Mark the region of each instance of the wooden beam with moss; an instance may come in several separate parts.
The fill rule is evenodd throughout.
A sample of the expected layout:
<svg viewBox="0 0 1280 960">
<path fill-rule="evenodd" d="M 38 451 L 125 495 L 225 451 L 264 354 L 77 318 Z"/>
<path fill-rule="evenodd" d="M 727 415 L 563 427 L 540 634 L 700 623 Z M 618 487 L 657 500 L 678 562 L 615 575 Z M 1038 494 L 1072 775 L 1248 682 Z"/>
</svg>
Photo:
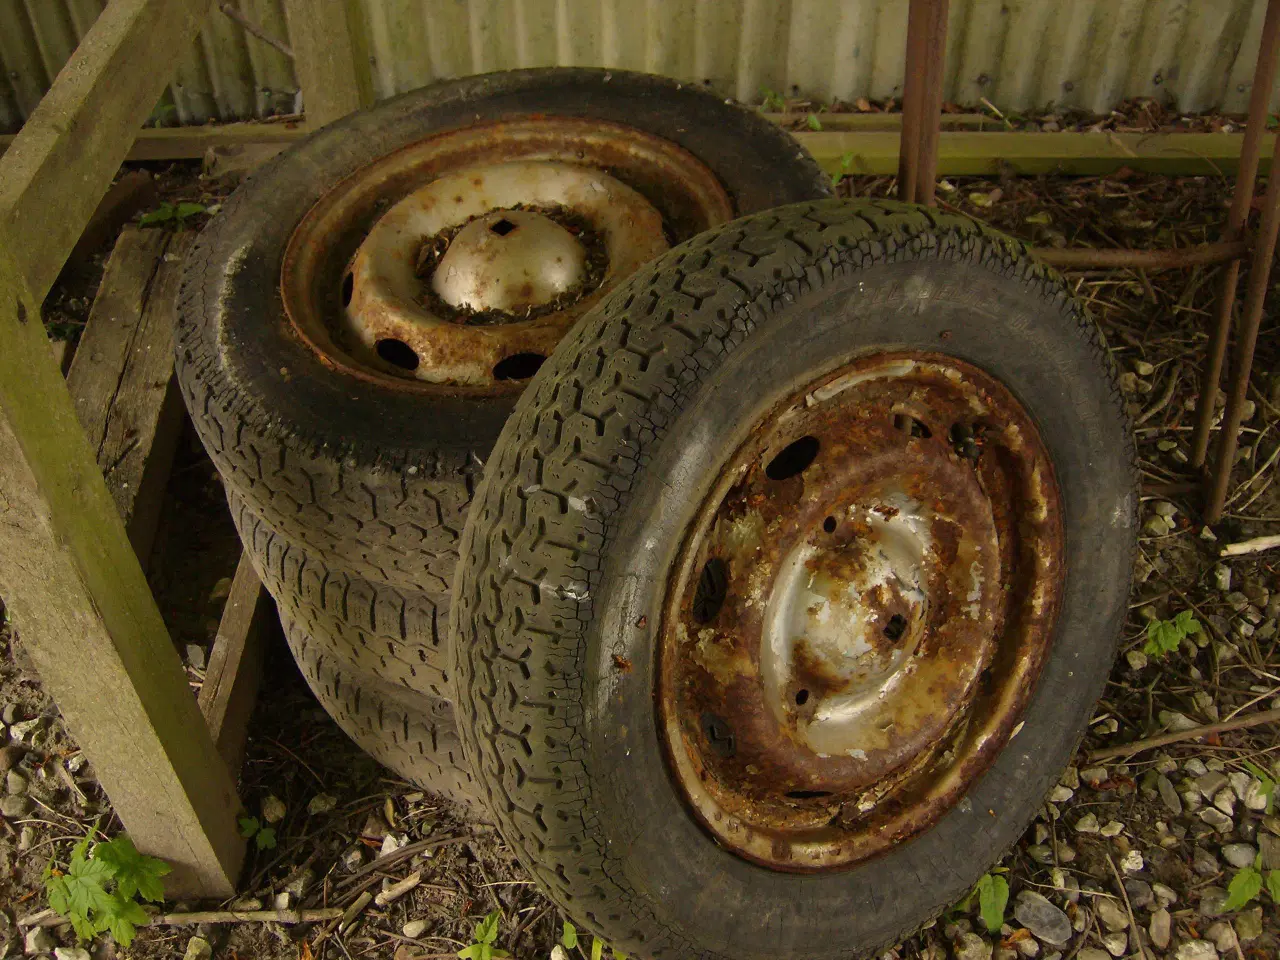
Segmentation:
<svg viewBox="0 0 1280 960">
<path fill-rule="evenodd" d="M 0 589 L 25 647 L 138 849 L 174 864 L 166 888 L 172 896 L 227 896 L 233 892 L 245 848 L 234 822 L 238 804 L 233 782 L 215 747 L 54 358 L 41 319 L 41 303 L 176 66 L 211 9 L 211 0 L 113 0 L 103 11 L 0 161 L 0 531 Z"/>
</svg>

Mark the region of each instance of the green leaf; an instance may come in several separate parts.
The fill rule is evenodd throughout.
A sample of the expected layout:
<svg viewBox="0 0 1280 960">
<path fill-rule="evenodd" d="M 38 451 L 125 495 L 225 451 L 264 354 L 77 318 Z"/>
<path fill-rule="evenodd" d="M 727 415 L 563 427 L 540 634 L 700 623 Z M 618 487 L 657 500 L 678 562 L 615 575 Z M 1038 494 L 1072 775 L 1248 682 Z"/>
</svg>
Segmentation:
<svg viewBox="0 0 1280 960">
<path fill-rule="evenodd" d="M 51 909 L 63 917 L 68 917 L 70 910 L 70 895 L 64 877 L 60 875 L 48 875 L 45 880 L 46 896 Z"/>
<path fill-rule="evenodd" d="M 146 923 L 149 919 L 147 913 L 133 899 L 122 896 L 117 892 L 109 899 L 107 907 L 102 910 L 102 916 L 95 925 L 103 925 L 104 929 L 108 930 L 119 945 L 127 948 L 134 939 L 137 925 Z"/>
<path fill-rule="evenodd" d="M 490 948 L 490 956 L 502 958 L 510 956 L 509 952 L 500 948 Z"/>
<path fill-rule="evenodd" d="M 977 884 L 981 917 L 989 932 L 996 933 L 1003 923 L 1005 910 L 1009 896 L 1009 885 L 1003 876 L 987 874 Z"/>
<path fill-rule="evenodd" d="M 1052 217 L 1050 213 L 1046 211 L 1040 211 L 1026 217 L 1024 221 L 1028 224 L 1039 225 L 1048 225 L 1052 223 Z"/>
<path fill-rule="evenodd" d="M 100 931 L 87 915 L 83 915 L 73 911 L 68 918 L 71 923 L 78 940 L 85 941 L 92 940 Z"/>
<path fill-rule="evenodd" d="M 164 901 L 163 877 L 172 871 L 170 865 L 159 859 L 141 854 L 127 835 L 123 834 L 110 841 L 98 844 L 94 851 L 94 860 L 103 862 L 109 867 L 116 882 L 117 893 L 128 899 L 133 899 L 135 895 L 152 902 Z"/>
<path fill-rule="evenodd" d="M 1266 884 L 1268 892 L 1274 902 L 1280 905 L 1280 870 L 1272 870 L 1267 873 L 1266 880 Z"/>
<path fill-rule="evenodd" d="M 139 221 L 139 225 L 143 227 L 156 225 L 173 220 L 177 215 L 177 211 L 173 204 L 164 202 L 156 209 L 145 214 Z"/>
<path fill-rule="evenodd" d="M 489 946 L 486 944 L 475 943 L 457 952 L 457 956 L 463 960 L 484 960 L 484 949 Z"/>
<path fill-rule="evenodd" d="M 1201 623 L 1195 618 L 1190 610 L 1183 610 L 1177 616 L 1174 622 L 1176 627 L 1181 630 L 1184 635 L 1199 633 L 1201 630 Z"/>
<path fill-rule="evenodd" d="M 1263 879 L 1261 872 L 1253 867 L 1247 867 L 1238 871 L 1231 881 L 1228 888 L 1228 896 L 1223 906 L 1224 911 L 1234 911 L 1240 909 L 1256 898 L 1262 889 Z"/>
<path fill-rule="evenodd" d="M 479 943 L 492 944 L 496 941 L 501 914 L 497 911 L 492 911 L 474 928 L 473 938 Z"/>
<path fill-rule="evenodd" d="M 242 837 L 251 838 L 260 830 L 261 826 L 259 821 L 256 817 L 250 816 L 238 817 L 239 830 Z"/>
<path fill-rule="evenodd" d="M 72 913 L 89 914 L 92 910 L 103 909 L 110 897 L 105 888 L 106 883 L 111 879 L 110 867 L 100 861 L 79 859 L 73 861 L 64 879 L 67 887 L 69 903 Z"/>
<path fill-rule="evenodd" d="M 602 940 L 593 936 L 590 954 L 590 960 L 601 960 L 604 945 Z"/>
<path fill-rule="evenodd" d="M 269 826 L 263 826 L 255 833 L 254 838 L 255 843 L 258 850 L 264 850 L 273 849 L 277 844 L 275 829 Z"/>
<path fill-rule="evenodd" d="M 200 203 L 188 202 L 180 202 L 177 206 L 175 212 L 177 219 L 182 220 L 207 212 L 206 206 Z"/>
<path fill-rule="evenodd" d="M 576 928 L 570 921 L 564 920 L 562 930 L 561 943 L 568 951 L 577 948 L 578 940 Z"/>
<path fill-rule="evenodd" d="M 809 113 L 806 118 L 806 123 L 809 129 L 813 131 L 818 132 L 822 130 L 822 125 L 815 113 Z"/>
<path fill-rule="evenodd" d="M 615 948 L 611 947 L 611 951 L 615 960 L 629 960 L 628 954 Z"/>
</svg>

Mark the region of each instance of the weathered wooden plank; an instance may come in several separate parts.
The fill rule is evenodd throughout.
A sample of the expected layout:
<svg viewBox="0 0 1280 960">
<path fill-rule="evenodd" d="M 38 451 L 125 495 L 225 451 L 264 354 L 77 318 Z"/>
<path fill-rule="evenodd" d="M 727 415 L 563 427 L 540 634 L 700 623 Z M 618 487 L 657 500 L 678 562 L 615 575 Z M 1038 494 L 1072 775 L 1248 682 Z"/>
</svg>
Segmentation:
<svg viewBox="0 0 1280 960">
<path fill-rule="evenodd" d="M 146 161 L 203 158 L 209 150 L 226 147 L 278 145 L 281 149 L 305 136 L 311 129 L 305 122 L 290 121 L 286 122 L 244 122 L 184 127 L 146 128 L 139 131 L 125 159 L 132 161 Z M 0 155 L 16 140 L 16 135 L 0 135 Z"/>
<path fill-rule="evenodd" d="M 242 556 L 236 571 L 210 655 L 198 702 L 219 752 L 226 762 L 233 779 L 237 776 L 242 762 L 244 745 L 261 678 L 263 635 L 274 613 L 274 608 L 247 556 Z"/>
<path fill-rule="evenodd" d="M 939 144 L 939 175 L 990 175 L 1005 163 L 1009 172 L 1021 174 L 1053 173 L 1099 175 L 1124 167 L 1176 175 L 1236 173 L 1243 135 L 1223 133 L 1149 134 L 990 132 L 973 131 L 966 122 L 963 130 L 942 129 Z M 842 159 L 848 155 L 851 164 L 843 172 L 854 174 L 883 174 L 897 172 L 899 115 L 832 115 L 821 132 L 793 131 L 793 136 L 810 151 L 831 174 L 842 171 Z M 203 158 L 211 149 L 268 145 L 282 150 L 315 129 L 315 124 L 237 123 L 211 126 L 141 130 L 128 158 L 132 160 L 165 160 Z M 835 119 L 842 116 L 874 118 L 861 124 Z M 1261 157 L 1261 173 L 1269 171 L 1269 158 Z M 6 137 L 0 136 L 0 150 L 4 149 Z"/>
<path fill-rule="evenodd" d="M 151 552 L 165 489 L 185 417 L 183 404 L 174 374 L 173 345 L 176 305 L 183 259 L 195 235 L 185 231 L 172 235 L 162 252 L 136 323 L 114 396 L 106 416 L 106 428 L 97 458 L 109 488 L 125 522 L 129 538 L 145 569 Z"/>
<path fill-rule="evenodd" d="M 49 349 L 35 296 L 11 256 L 15 243 L 0 228 L 0 587 L 23 643 L 70 728 L 91 762 L 119 817 L 141 850 L 175 864 L 166 889 L 174 896 L 229 896 L 245 850 L 234 820 L 239 801 L 186 680 L 185 674 Z"/>
<path fill-rule="evenodd" d="M 1146 172 L 1186 175 L 1235 174 L 1243 135 L 1206 133 L 1164 134 L 981 132 L 944 130 L 939 137 L 938 171 L 940 175 L 997 175 L 1005 173 L 1028 175 L 1052 173 L 1071 175 L 1103 175 L 1125 167 Z M 899 134 L 888 131 L 837 131 L 829 132 L 799 132 L 794 135 L 830 173 L 883 175 L 897 173 Z"/>
<path fill-rule="evenodd" d="M 110 409 L 119 393 L 121 373 L 129 356 L 147 298 L 171 235 L 164 230 L 124 230 L 109 258 L 82 337 L 67 377 L 67 383 L 75 404 L 77 414 L 96 459 L 103 448 Z"/>
<path fill-rule="evenodd" d="M 145 567 L 151 551 L 166 483 L 185 415 L 173 372 L 173 326 L 182 257 L 190 244 L 191 234 L 131 228 L 122 231 L 110 256 L 78 350 L 66 380 L 81 423 L 140 562 Z"/>
<path fill-rule="evenodd" d="M 359 25 L 359 13 L 349 0 L 284 0 L 290 40 L 295 57 L 295 65 L 303 95 L 304 112 L 312 127 L 319 127 L 373 103 L 372 81 Z"/>
<path fill-rule="evenodd" d="M 213 0 L 112 0 L 104 9 L 0 161 L 0 233 L 23 240 L 8 251 L 17 272 L 38 301 L 43 299 L 170 77 L 211 8 Z"/>
</svg>

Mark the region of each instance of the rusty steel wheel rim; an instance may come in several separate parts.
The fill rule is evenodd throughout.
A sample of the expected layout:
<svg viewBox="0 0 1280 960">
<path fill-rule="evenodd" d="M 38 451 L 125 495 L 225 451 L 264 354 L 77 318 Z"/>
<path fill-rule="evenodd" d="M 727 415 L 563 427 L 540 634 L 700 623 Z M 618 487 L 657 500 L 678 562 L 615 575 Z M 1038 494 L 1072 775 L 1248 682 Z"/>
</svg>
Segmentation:
<svg viewBox="0 0 1280 960">
<path fill-rule="evenodd" d="M 299 223 L 286 248 L 281 271 L 281 297 L 294 334 L 331 368 L 397 389 L 482 395 L 517 392 L 573 322 L 642 264 L 685 238 L 732 218 L 734 209 L 720 182 L 700 160 L 669 141 L 620 124 L 561 117 L 529 117 L 441 133 L 405 147 L 357 171 L 326 193 Z"/>
<path fill-rule="evenodd" d="M 805 387 L 766 415 L 729 461 L 687 532 L 665 599 L 657 684 L 660 730 L 675 781 L 697 818 L 722 846 L 773 870 L 811 872 L 846 869 L 919 834 L 958 802 L 1014 735 L 1051 643 L 1062 591 L 1063 539 L 1060 498 L 1048 454 L 1028 413 L 1000 382 L 969 364 L 939 354 L 898 352 L 861 358 Z"/>
</svg>

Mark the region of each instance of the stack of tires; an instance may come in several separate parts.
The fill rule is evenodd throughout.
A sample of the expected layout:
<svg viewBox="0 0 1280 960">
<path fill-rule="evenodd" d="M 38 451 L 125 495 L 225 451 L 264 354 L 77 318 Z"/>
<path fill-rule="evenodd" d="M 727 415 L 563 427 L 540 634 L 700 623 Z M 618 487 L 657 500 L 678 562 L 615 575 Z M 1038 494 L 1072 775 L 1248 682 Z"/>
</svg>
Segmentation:
<svg viewBox="0 0 1280 960">
<path fill-rule="evenodd" d="M 617 947 L 646 957 L 845 957 L 894 941 L 960 897 L 1023 829 L 1074 747 L 1106 675 L 1125 602 L 1134 519 L 1131 440 L 1100 337 L 1060 282 L 1014 243 L 969 221 L 899 204 L 830 201 L 828 180 L 795 142 L 751 113 L 670 81 L 617 71 L 539 70 L 472 78 L 413 93 L 327 127 L 270 163 L 227 203 L 191 253 L 181 297 L 178 374 L 194 422 L 222 477 L 243 541 L 280 611 L 290 646 L 318 699 L 355 741 L 396 772 L 489 815 L 542 887 L 575 918 Z"/>
</svg>

